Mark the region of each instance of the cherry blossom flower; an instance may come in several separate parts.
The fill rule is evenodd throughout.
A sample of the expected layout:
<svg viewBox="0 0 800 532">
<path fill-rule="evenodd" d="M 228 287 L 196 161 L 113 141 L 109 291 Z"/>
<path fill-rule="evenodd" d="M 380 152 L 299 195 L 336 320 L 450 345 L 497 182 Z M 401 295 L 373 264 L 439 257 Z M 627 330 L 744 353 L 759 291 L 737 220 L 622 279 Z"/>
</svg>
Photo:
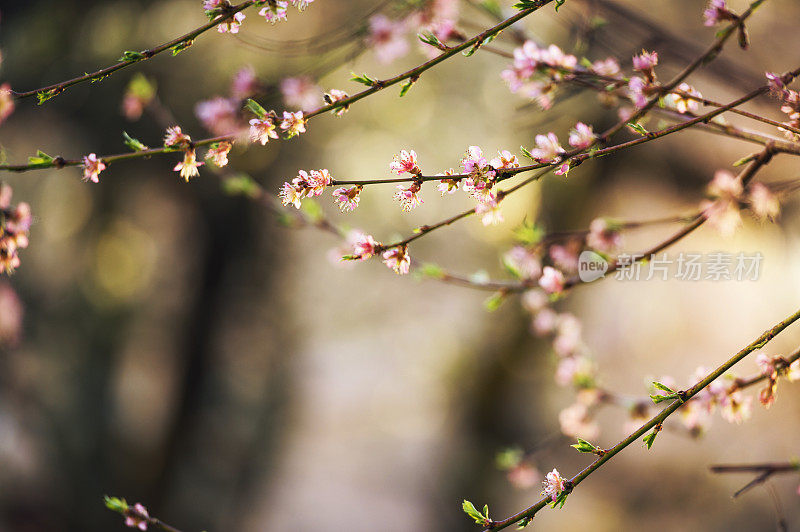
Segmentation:
<svg viewBox="0 0 800 532">
<path fill-rule="evenodd" d="M 667 98 L 667 102 L 674 106 L 677 111 L 682 114 L 689 112 L 693 113 L 699 109 L 700 103 L 696 100 L 680 94 L 670 93 Z M 678 90 L 687 94 L 698 98 L 702 98 L 702 94 L 691 86 L 684 82 L 678 86 Z"/>
<path fill-rule="evenodd" d="M 750 186 L 748 198 L 753 214 L 758 218 L 762 220 L 768 219 L 773 221 L 780 215 L 780 203 L 776 195 L 763 183 L 757 182 Z"/>
<path fill-rule="evenodd" d="M 786 86 L 781 75 L 776 73 L 766 72 L 765 75 L 768 81 L 769 88 L 771 94 L 780 98 L 784 98 L 787 94 Z"/>
<path fill-rule="evenodd" d="M 473 191 L 473 195 L 478 201 L 475 210 L 476 215 L 481 216 L 481 221 L 484 226 L 496 225 L 503 222 L 504 218 L 500 209 L 496 196 L 487 187 L 481 191 Z"/>
<path fill-rule="evenodd" d="M 228 154 L 232 147 L 232 142 L 224 141 L 212 145 L 208 150 L 206 154 L 206 159 L 210 161 L 218 167 L 225 167 L 228 163 Z"/>
<path fill-rule="evenodd" d="M 288 1 L 277 0 L 271 3 L 267 3 L 266 7 L 262 8 L 259 12 L 259 16 L 263 16 L 269 22 L 273 24 L 279 21 L 286 21 L 287 17 L 286 13 L 288 6 Z"/>
<path fill-rule="evenodd" d="M 709 224 L 716 228 L 723 236 L 728 237 L 732 235 L 742 222 L 739 206 L 739 202 L 743 193 L 743 187 L 740 179 L 729 171 L 721 169 L 716 172 L 714 177 L 707 190 L 715 199 L 702 201 L 700 207 Z"/>
<path fill-rule="evenodd" d="M 306 9 L 311 2 L 312 4 L 314 0 L 291 0 L 291 5 L 296 6 L 298 10 L 302 12 L 302 11 Z"/>
<path fill-rule="evenodd" d="M 549 308 L 544 308 L 535 315 L 531 323 L 531 329 L 536 336 L 544 336 L 553 332 L 557 326 L 558 320 L 558 316 L 556 312 Z"/>
<path fill-rule="evenodd" d="M 523 461 L 506 472 L 506 477 L 513 486 L 518 489 L 528 489 L 535 485 L 541 481 L 541 474 L 534 466 L 527 462 Z"/>
<path fill-rule="evenodd" d="M 546 474 L 546 479 L 543 483 L 544 488 L 540 495 L 548 497 L 554 502 L 556 501 L 561 494 L 566 488 L 565 479 L 561 477 L 560 473 L 555 468 L 550 472 Z"/>
<path fill-rule="evenodd" d="M 278 139 L 279 137 L 274 122 L 271 117 L 268 116 L 263 118 L 254 118 L 249 121 L 250 126 L 249 133 L 250 140 L 253 142 L 259 142 L 264 145 L 271 139 Z"/>
<path fill-rule="evenodd" d="M 338 203 L 339 207 L 342 212 L 352 212 L 358 206 L 360 199 L 360 193 L 363 187 L 359 185 L 348 187 L 341 187 L 334 190 L 333 195 L 335 199 Z"/>
<path fill-rule="evenodd" d="M 544 266 L 541 277 L 538 282 L 541 287 L 549 294 L 560 293 L 564 288 L 565 279 L 563 273 L 550 266 Z"/>
<path fill-rule="evenodd" d="M 620 66 L 616 59 L 610 57 L 604 60 L 599 60 L 592 63 L 590 70 L 597 75 L 616 78 L 620 76 Z"/>
<path fill-rule="evenodd" d="M 642 77 L 635 76 L 630 78 L 628 85 L 628 96 L 637 108 L 641 109 L 647 105 L 648 101 L 646 93 L 647 83 Z"/>
<path fill-rule="evenodd" d="M 466 173 L 471 174 L 476 174 L 481 173 L 483 169 L 487 166 L 487 160 L 484 156 L 480 147 L 476 146 L 469 146 L 466 155 L 462 161 L 462 165 Z"/>
<path fill-rule="evenodd" d="M 499 156 L 492 159 L 488 164 L 496 170 L 505 170 L 517 168 L 520 166 L 517 157 L 507 150 L 499 151 Z"/>
<path fill-rule="evenodd" d="M 101 158 L 100 160 L 95 153 L 92 153 L 87 156 L 84 156 L 82 160 L 83 172 L 84 172 L 83 179 L 85 181 L 90 181 L 94 183 L 99 183 L 99 174 L 107 167 Z"/>
<path fill-rule="evenodd" d="M 149 521 L 149 514 L 146 508 L 141 503 L 136 503 L 132 509 L 128 509 L 125 516 L 125 526 L 132 528 L 138 528 L 143 531 L 146 531 Z"/>
<path fill-rule="evenodd" d="M 539 289 L 531 289 L 524 292 L 521 298 L 521 304 L 526 311 L 532 314 L 536 314 L 546 308 L 549 302 L 549 299 L 545 292 Z M 530 276 L 534 278 L 534 275 Z"/>
<path fill-rule="evenodd" d="M 752 397 L 745 396 L 738 390 L 724 396 L 721 401 L 720 416 L 730 423 L 740 424 L 750 418 L 752 411 Z"/>
<path fill-rule="evenodd" d="M 554 377 L 555 382 L 561 386 L 575 385 L 582 386 L 593 383 L 595 376 L 596 368 L 590 359 L 584 356 L 578 355 L 560 358 Z"/>
<path fill-rule="evenodd" d="M 541 61 L 552 67 L 560 68 L 566 70 L 573 70 L 577 64 L 577 59 L 574 55 L 566 54 L 557 46 L 554 44 L 550 44 L 547 49 L 540 50 Z"/>
<path fill-rule="evenodd" d="M 301 206 L 301 200 L 304 196 L 304 189 L 286 181 L 282 186 L 279 195 L 281 201 L 284 206 L 292 205 L 299 210 Z"/>
<path fill-rule="evenodd" d="M 579 259 L 578 253 L 580 252 L 581 242 L 577 240 L 572 240 L 565 245 L 557 244 L 551 246 L 548 250 L 548 254 L 556 266 L 563 270 L 574 272 L 577 271 Z"/>
<path fill-rule="evenodd" d="M 11 286 L 4 282 L 0 284 L 0 348 L 5 347 L 14 347 L 18 342 L 21 334 L 23 317 L 23 306 L 18 296 Z"/>
<path fill-rule="evenodd" d="M 537 278 L 541 275 L 542 267 L 538 255 L 531 250 L 523 246 L 518 245 L 513 247 L 507 252 L 503 256 L 502 260 L 505 267 L 516 276 L 522 279 L 532 279 Z M 540 291 L 529 291 L 543 295 Z"/>
<path fill-rule="evenodd" d="M 199 175 L 198 167 L 205 164 L 196 160 L 196 154 L 194 148 L 185 150 L 184 155 L 184 159 L 174 167 L 174 171 L 178 171 L 187 183 L 191 178 Z"/>
<path fill-rule="evenodd" d="M 326 187 L 330 185 L 332 181 L 329 171 L 326 169 L 321 169 L 319 170 L 313 170 L 304 176 L 304 180 L 307 185 L 306 196 L 311 197 L 321 195 Z M 304 172 L 300 172 L 301 177 L 303 176 Z"/>
<path fill-rule="evenodd" d="M 397 185 L 398 192 L 394 196 L 401 204 L 402 210 L 408 212 L 423 203 L 422 199 L 418 195 L 421 189 L 420 183 L 415 181 L 408 185 Z"/>
<path fill-rule="evenodd" d="M 292 77 L 283 79 L 280 84 L 280 88 L 285 104 L 290 107 L 295 107 L 307 112 L 314 110 L 319 106 L 322 94 L 322 90 L 313 81 L 309 76 L 300 76 L 298 77 Z"/>
<path fill-rule="evenodd" d="M 581 333 L 582 329 L 580 322 L 574 315 L 567 313 L 558 316 L 556 331 L 556 336 L 553 342 L 553 349 L 560 357 L 570 357 L 576 354 L 579 349 L 582 345 Z"/>
<path fill-rule="evenodd" d="M 575 403 L 559 413 L 559 421 L 562 433 L 568 436 L 579 437 L 588 440 L 596 439 L 599 435 L 600 429 L 597 423 L 593 421 L 586 406 L 580 403 Z"/>
<path fill-rule="evenodd" d="M 231 87 L 231 93 L 232 97 L 241 100 L 243 100 L 256 94 L 261 90 L 261 86 L 252 67 L 248 66 L 237 71 L 232 80 Z"/>
<path fill-rule="evenodd" d="M 237 12 L 233 17 L 218 25 L 218 33 L 224 33 L 237 34 L 241 25 L 246 17 L 243 12 Z"/>
<path fill-rule="evenodd" d="M 383 253 L 383 263 L 400 275 L 408 274 L 410 266 L 411 260 L 407 250 L 406 246 L 400 246 L 388 250 Z"/>
<path fill-rule="evenodd" d="M 390 63 L 397 58 L 405 55 L 409 49 L 409 45 L 405 37 L 406 29 L 404 22 L 400 21 L 394 21 L 381 14 L 373 15 L 369 20 L 369 33 L 367 39 L 367 44 L 375 53 L 379 61 L 383 63 Z"/>
<path fill-rule="evenodd" d="M 331 89 L 329 92 L 324 94 L 324 100 L 326 104 L 331 105 L 347 99 L 350 96 L 344 91 L 336 89 Z M 341 116 L 349 109 L 349 105 L 345 104 L 333 110 L 333 113 L 337 116 Z"/>
<path fill-rule="evenodd" d="M 620 246 L 622 242 L 622 236 L 615 224 L 604 218 L 597 218 L 590 223 L 590 231 L 586 239 L 587 246 L 601 252 L 607 253 L 612 251 Z"/>
<path fill-rule="evenodd" d="M 551 132 L 546 135 L 536 135 L 535 139 L 536 147 L 530 151 L 531 154 L 535 160 L 541 163 L 548 163 L 556 161 L 564 151 L 560 145 L 557 136 Z"/>
<path fill-rule="evenodd" d="M 725 21 L 733 21 L 739 19 L 727 7 L 725 0 L 711 0 L 703 13 L 704 23 L 705 26 L 713 26 Z"/>
<path fill-rule="evenodd" d="M 633 57 L 632 64 L 633 69 L 644 74 L 647 81 L 652 83 L 655 79 L 654 67 L 658 64 L 658 56 L 657 52 L 648 52 L 643 50 L 641 54 Z"/>
<path fill-rule="evenodd" d="M 379 243 L 375 241 L 372 236 L 361 232 L 358 232 L 353 240 L 353 255 L 356 256 L 360 260 L 367 260 L 375 254 L 379 246 Z"/>
<path fill-rule="evenodd" d="M 195 107 L 195 114 L 205 127 L 214 134 L 219 136 L 228 135 L 235 132 L 239 129 L 238 106 L 233 100 L 221 97 L 215 97 L 214 99 L 199 102 Z"/>
<path fill-rule="evenodd" d="M 417 153 L 413 150 L 401 150 L 399 154 L 394 156 L 392 161 L 389 166 L 391 170 L 400 175 L 406 172 L 417 175 L 421 173 L 421 171 L 417 163 Z"/>
<path fill-rule="evenodd" d="M 300 134 L 306 132 L 306 125 L 307 120 L 303 118 L 303 111 L 292 112 L 284 111 L 283 114 L 283 119 L 279 127 L 287 133 L 287 138 L 291 138 Z"/>
<path fill-rule="evenodd" d="M 585 149 L 592 145 L 596 137 L 591 126 L 589 126 L 579 121 L 570 132 L 569 139 L 569 144 L 577 149 Z"/>
<path fill-rule="evenodd" d="M 180 126 L 174 126 L 167 128 L 164 140 L 164 146 L 174 148 L 184 148 L 189 146 L 191 142 L 191 138 L 187 135 L 183 133 Z"/>
<path fill-rule="evenodd" d="M 2 124 L 13 112 L 15 108 L 15 103 L 12 95 L 11 86 L 7 83 L 3 83 L 0 87 L 0 124 Z"/>
<path fill-rule="evenodd" d="M 461 179 L 441 179 L 437 188 L 441 193 L 443 197 L 446 194 L 451 194 L 459 190 L 461 183 Z M 435 174 L 438 176 L 449 176 L 456 175 L 456 171 L 452 169 L 448 169 L 443 173 Z"/>
</svg>

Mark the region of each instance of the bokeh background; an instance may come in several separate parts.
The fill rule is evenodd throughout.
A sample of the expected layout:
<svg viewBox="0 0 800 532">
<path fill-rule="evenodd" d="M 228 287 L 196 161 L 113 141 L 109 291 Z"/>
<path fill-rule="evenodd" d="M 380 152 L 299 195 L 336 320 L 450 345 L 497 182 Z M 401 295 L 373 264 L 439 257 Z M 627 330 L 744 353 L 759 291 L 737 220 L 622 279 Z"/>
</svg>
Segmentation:
<svg viewBox="0 0 800 532">
<path fill-rule="evenodd" d="M 284 228 L 264 204 L 222 194 L 218 176 L 205 169 L 188 185 L 178 178 L 170 156 L 112 165 L 97 185 L 84 184 L 76 168 L 1 176 L 32 206 L 36 221 L 19 273 L 0 282 L 15 289 L 26 309 L 20 342 L 0 348 L 0 531 L 122 530 L 121 518 L 102 507 L 104 493 L 142 502 L 157 516 L 183 530 L 236 531 L 386 530 L 475 530 L 459 508 L 463 498 L 489 505 L 493 516 L 505 516 L 538 500 L 540 488 L 515 489 L 494 461 L 499 450 L 518 445 L 540 471 L 576 472 L 591 460 L 573 451 L 559 429 L 558 412 L 574 402 L 574 392 L 553 383 L 555 363 L 548 344 L 529 334 L 529 318 L 512 299 L 493 314 L 484 309 L 485 292 L 396 276 L 377 261 L 343 269 L 330 255 L 340 242 L 324 232 Z M 122 93 L 136 71 L 155 81 L 161 106 L 197 139 L 207 135 L 193 113 L 196 102 L 227 92 L 233 73 L 249 64 L 267 87 L 264 106 L 282 108 L 276 84 L 288 75 L 313 74 L 321 86 L 356 92 L 350 71 L 381 78 L 404 70 L 425 59 L 415 43 L 408 55 L 386 66 L 360 44 L 365 17 L 377 9 L 392 14 L 391 2 L 318 0 L 307 12 L 273 28 L 251 12 L 238 38 L 209 32 L 178 57 L 160 56 L 92 85 L 80 85 L 41 106 L 26 99 L 0 131 L 3 152 L 9 162 L 22 162 L 37 149 L 70 157 L 123 152 L 122 130 L 150 145 L 160 144 L 164 117 L 152 112 L 131 123 L 120 112 Z M 796 308 L 800 299 L 800 250 L 797 203 L 788 201 L 777 226 L 750 222 L 729 241 L 705 227 L 675 247 L 675 251 L 763 252 L 762 274 L 757 282 L 606 281 L 578 289 L 558 307 L 578 316 L 605 387 L 627 394 L 644 394 L 648 380 L 667 374 L 684 383 L 697 366 L 714 366 Z M 456 166 L 468 144 L 491 151 L 532 145 L 534 134 L 553 130 L 562 136 L 579 119 L 602 131 L 617 119 L 590 94 L 571 94 L 545 113 L 509 92 L 499 75 L 509 61 L 485 52 L 456 58 L 427 73 L 402 100 L 393 88 L 356 104 L 343 118 L 321 117 L 298 139 L 233 151 L 231 166 L 274 191 L 299 169 L 328 168 L 335 177 L 388 178 L 388 161 L 402 148 L 415 148 L 427 173 Z M 771 530 L 777 519 L 773 498 L 762 488 L 734 501 L 729 496 L 750 478 L 712 476 L 710 463 L 785 460 L 795 455 L 800 416 L 797 388 L 781 382 L 777 403 L 768 411 L 756 404 L 753 418 L 740 428 L 718 418 L 698 441 L 666 430 L 650 452 L 635 444 L 580 486 L 562 511 L 542 511 L 532 526 L 544 530 Z M 691 131 L 580 166 L 565 179 L 552 176 L 503 202 L 506 223 L 488 229 L 472 218 L 424 238 L 411 248 L 412 256 L 466 275 L 481 271 L 503 277 L 499 256 L 513 244 L 512 229 L 525 218 L 539 220 L 552 230 L 584 229 L 597 215 L 639 220 L 692 211 L 714 172 L 756 149 L 749 144 Z M 113 62 L 125 50 L 142 49 L 173 38 L 204 22 L 199 0 L 34 0 L 1 3 L 2 79 L 20 91 L 46 85 Z M 663 78 L 677 71 L 713 40 L 713 30 L 701 26 L 702 1 L 569 0 L 557 15 L 551 7 L 525 19 L 524 27 L 542 41 L 597 58 L 616 55 L 623 63 L 643 48 L 659 50 Z M 763 83 L 763 72 L 795 69 L 800 5 L 790 0 L 768 0 L 751 20 L 752 50 L 729 49 L 691 81 L 714 100 L 728 101 Z M 464 209 L 470 201 L 423 189 L 424 205 L 410 214 L 401 213 L 390 186 L 365 188 L 360 209 L 345 217 L 326 199 L 322 207 L 337 224 L 361 228 L 385 241 Z M 772 482 L 790 530 L 800 526 L 796 476 Z M 624 411 L 603 410 L 599 445 L 610 446 L 626 435 Z M 484 13 L 463 1 L 459 26 L 467 35 L 493 23 Z M 797 178 L 795 161 L 783 155 L 760 174 L 765 181 Z M 664 237 L 673 229 L 661 227 L 629 234 L 624 247 L 633 252 Z M 800 330 L 792 328 L 767 348 L 769 354 L 785 353 L 800 343 Z M 765 98 L 747 108 L 781 120 L 776 103 Z M 506 34 L 492 44 L 509 51 L 515 43 Z M 740 373 L 757 371 L 749 359 Z"/>
</svg>

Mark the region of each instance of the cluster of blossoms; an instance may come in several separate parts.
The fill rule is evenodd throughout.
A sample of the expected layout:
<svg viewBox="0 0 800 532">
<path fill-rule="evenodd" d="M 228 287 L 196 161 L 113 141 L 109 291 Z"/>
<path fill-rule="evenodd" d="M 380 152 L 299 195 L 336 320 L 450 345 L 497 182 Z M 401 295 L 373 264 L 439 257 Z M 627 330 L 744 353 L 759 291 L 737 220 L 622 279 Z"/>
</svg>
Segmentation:
<svg viewBox="0 0 800 532">
<path fill-rule="evenodd" d="M 762 220 L 773 220 L 780 214 L 780 204 L 775 194 L 763 183 L 754 183 L 745 190 L 740 179 L 729 171 L 721 169 L 716 172 L 714 177 L 708 188 L 708 192 L 712 199 L 706 199 L 701 202 L 700 209 L 710 225 L 714 227 L 725 237 L 731 236 L 742 224 L 740 208 L 743 203 L 749 204 L 751 210 L 756 217 Z"/>
<path fill-rule="evenodd" d="M 439 42 L 445 42 L 449 39 L 459 35 L 455 28 L 458 17 L 458 0 L 432 0 L 428 2 L 423 2 L 421 7 L 414 10 L 405 17 L 400 19 L 392 19 L 382 14 L 376 14 L 369 19 L 367 31 L 366 43 L 373 51 L 380 62 L 389 63 L 407 54 L 410 49 L 408 38 L 410 34 L 415 35 L 419 32 L 432 34 Z M 433 54 L 438 51 L 435 47 L 425 49 Z"/>
<path fill-rule="evenodd" d="M 19 250 L 27 248 L 29 232 L 32 221 L 31 209 L 27 203 L 19 203 L 15 208 L 11 206 L 12 190 L 7 184 L 0 184 L 0 272 L 11 273 L 20 265 Z"/>
<path fill-rule="evenodd" d="M 198 162 L 196 156 L 196 152 L 189 136 L 181 131 L 180 126 L 174 126 L 167 129 L 164 141 L 164 148 L 179 149 L 184 151 L 184 159 L 174 167 L 174 171 L 179 172 L 181 176 L 188 182 L 193 177 L 199 175 L 198 167 L 203 165 L 203 162 Z"/>
<path fill-rule="evenodd" d="M 800 128 L 800 93 L 794 90 L 787 88 L 781 76 L 777 74 L 768 72 L 766 75 L 770 88 L 772 94 L 781 100 L 781 111 L 787 115 L 788 119 L 784 124 L 790 128 L 796 129 Z M 800 140 L 800 135 L 790 129 L 780 128 L 788 139 L 792 141 L 796 141 Z"/>
<path fill-rule="evenodd" d="M 237 71 L 233 78 L 229 92 L 229 96 L 216 96 L 208 100 L 200 101 L 195 107 L 195 114 L 207 130 L 218 136 L 235 134 L 243 128 L 245 124 L 241 110 L 243 101 L 262 92 L 263 88 L 254 71 L 251 67 L 246 67 Z"/>
<path fill-rule="evenodd" d="M 326 169 L 308 171 L 300 170 L 297 176 L 290 182 L 285 182 L 279 192 L 279 196 L 284 206 L 291 205 L 299 209 L 301 206 L 301 199 L 320 195 L 324 191 L 325 187 L 330 185 L 332 181 L 329 171 Z"/>
<path fill-rule="evenodd" d="M 256 5 L 265 5 L 259 12 L 259 15 L 264 17 L 268 22 L 275 23 L 282 20 L 287 20 L 287 11 L 289 4 L 297 7 L 299 11 L 302 11 L 315 0 L 292 0 L 288 1 L 280 0 L 259 0 Z M 205 13 L 210 20 L 214 20 L 219 16 L 230 12 L 233 7 L 229 0 L 204 0 L 203 6 Z M 234 34 L 238 33 L 241 25 L 246 17 L 244 13 L 239 11 L 224 22 L 220 23 L 217 28 L 219 33 L 229 33 Z"/>
<path fill-rule="evenodd" d="M 377 254 L 382 253 L 382 262 L 398 274 L 403 275 L 408 274 L 410 270 L 411 258 L 409 254 L 407 245 L 394 246 L 394 247 L 387 249 L 370 235 L 364 233 L 360 231 L 354 231 L 348 238 L 353 253 L 343 256 L 341 260 L 352 260 L 365 261 Z"/>
</svg>

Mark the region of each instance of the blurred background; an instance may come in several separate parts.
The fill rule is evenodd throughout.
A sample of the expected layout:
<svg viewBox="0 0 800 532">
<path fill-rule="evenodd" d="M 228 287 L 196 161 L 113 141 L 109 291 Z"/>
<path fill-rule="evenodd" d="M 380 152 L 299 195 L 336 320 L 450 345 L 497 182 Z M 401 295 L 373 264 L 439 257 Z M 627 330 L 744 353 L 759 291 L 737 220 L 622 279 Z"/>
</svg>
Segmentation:
<svg viewBox="0 0 800 532">
<path fill-rule="evenodd" d="M 0 531 L 122 530 L 121 518 L 102 507 L 104 493 L 143 503 L 152 514 L 183 530 L 236 531 L 387 530 L 476 530 L 459 508 L 464 497 L 503 518 L 539 500 L 538 474 L 556 467 L 568 477 L 589 463 L 560 432 L 558 413 L 574 402 L 574 392 L 554 383 L 555 358 L 548 343 L 530 335 L 530 318 L 513 298 L 492 314 L 483 308 L 487 293 L 394 274 L 376 260 L 344 267 L 330 255 L 341 242 L 323 231 L 285 228 L 265 204 L 221 193 L 219 177 L 206 167 L 187 185 L 173 171 L 178 155 L 111 165 L 97 185 L 83 183 L 77 168 L 1 176 L 33 210 L 36 221 L 18 273 L 0 282 L 0 324 L 9 319 L 16 293 L 25 310 L 19 338 L 0 336 Z M 79 85 L 41 106 L 24 99 L 0 131 L 5 160 L 21 164 L 38 149 L 67 157 L 124 152 L 122 131 L 156 147 L 172 119 L 196 139 L 209 135 L 195 115 L 196 102 L 227 94 L 234 73 L 250 65 L 263 85 L 259 100 L 268 108 L 284 109 L 278 85 L 286 76 L 309 75 L 323 88 L 358 92 L 350 71 L 382 79 L 420 63 L 426 56 L 409 33 L 409 53 L 387 65 L 363 46 L 367 17 L 379 12 L 397 18 L 399 2 L 316 0 L 304 14 L 291 11 L 288 22 L 271 27 L 252 10 L 237 37 L 209 32 L 176 57 L 164 54 L 91 85 Z M 603 131 L 618 119 L 590 93 L 567 94 L 546 113 L 509 91 L 499 76 L 510 60 L 483 51 L 469 58 L 458 56 L 425 74 L 402 100 L 394 87 L 354 105 L 344 117 L 320 116 L 299 139 L 232 151 L 231 169 L 251 176 L 271 193 L 301 169 L 328 168 L 335 178 L 389 178 L 388 162 L 401 149 L 416 149 L 426 174 L 457 166 L 467 146 L 480 145 L 486 153 L 532 145 L 534 134 L 556 131 L 562 139 L 578 119 Z M 750 221 L 730 240 L 704 227 L 670 251 L 763 253 L 762 272 L 757 282 L 605 281 L 578 289 L 557 307 L 578 317 L 605 388 L 640 396 L 651 379 L 670 374 L 684 384 L 697 366 L 714 367 L 796 308 L 800 299 L 800 238 L 797 203 L 788 201 L 776 226 Z M 636 443 L 575 490 L 562 511 L 543 510 L 531 525 L 542 530 L 770 530 L 776 527 L 775 500 L 762 488 L 734 501 L 729 496 L 751 478 L 712 476 L 711 463 L 781 461 L 796 455 L 800 413 L 798 387 L 781 382 L 776 404 L 767 411 L 756 402 L 752 419 L 740 427 L 716 417 L 706 435 L 694 440 L 679 431 L 664 431 L 651 451 Z M 565 178 L 551 176 L 504 201 L 505 223 L 486 229 L 474 218 L 429 235 L 411 247 L 412 256 L 462 274 L 504 275 L 500 257 L 513 243 L 512 229 L 528 218 L 556 231 L 586 228 L 598 216 L 637 220 L 692 212 L 715 171 L 756 150 L 751 144 L 691 131 L 582 165 Z M 17 90 L 31 90 L 112 63 L 126 50 L 144 49 L 192 30 L 205 20 L 199 0 L 33 0 L 0 3 L 1 80 Z M 525 19 L 523 28 L 543 42 L 596 59 L 617 56 L 625 67 L 642 48 L 658 50 L 662 80 L 681 69 L 711 42 L 715 31 L 702 26 L 703 1 L 639 2 L 631 0 L 569 0 L 557 14 L 549 7 Z M 763 83 L 763 72 L 793 70 L 800 5 L 791 0 L 768 0 L 750 21 L 751 51 L 729 46 L 719 60 L 692 77 L 691 83 L 710 99 L 727 102 Z M 468 197 L 440 197 L 431 185 L 423 189 L 424 204 L 409 215 L 400 211 L 389 185 L 365 188 L 359 210 L 343 216 L 326 196 L 320 204 L 333 221 L 388 241 L 471 206 Z M 157 87 L 157 105 L 132 122 L 121 111 L 126 87 L 141 72 Z M 520 447 L 534 468 L 532 486 L 517 488 L 496 465 L 497 452 Z M 796 475 L 772 482 L 790 530 L 800 527 Z M 628 434 L 624 410 L 604 409 L 596 442 L 607 448 Z M 495 23 L 476 3 L 463 1 L 457 27 L 468 36 Z M 626 235 L 625 250 L 637 252 L 669 235 L 674 228 L 656 227 Z M 783 155 L 759 175 L 766 181 L 796 178 L 796 163 Z M 800 330 L 792 328 L 765 349 L 770 354 L 786 353 L 800 343 Z M 765 98 L 745 108 L 782 120 L 777 103 Z M 492 45 L 511 52 L 514 32 L 506 32 Z M 739 374 L 757 372 L 755 362 L 746 360 Z M 747 4 L 732 0 L 731 7 L 740 13 Z"/>
</svg>

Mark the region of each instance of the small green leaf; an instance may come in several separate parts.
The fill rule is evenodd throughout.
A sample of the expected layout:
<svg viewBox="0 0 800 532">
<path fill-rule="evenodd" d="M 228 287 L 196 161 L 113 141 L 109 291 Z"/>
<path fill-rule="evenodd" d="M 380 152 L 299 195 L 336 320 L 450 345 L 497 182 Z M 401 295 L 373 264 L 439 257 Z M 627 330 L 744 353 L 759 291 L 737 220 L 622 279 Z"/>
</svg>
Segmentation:
<svg viewBox="0 0 800 532">
<path fill-rule="evenodd" d="M 495 458 L 495 463 L 499 470 L 509 470 L 518 466 L 521 462 L 524 456 L 524 453 L 522 449 L 518 447 L 509 447 L 498 452 Z"/>
<path fill-rule="evenodd" d="M 507 292 L 498 291 L 492 295 L 484 301 L 484 305 L 487 311 L 492 312 L 497 311 L 507 298 Z"/>
<path fill-rule="evenodd" d="M 555 509 L 556 508 L 563 508 L 564 505 L 569 494 L 567 490 L 563 491 L 559 494 L 557 499 L 551 503 L 551 507 Z"/>
<path fill-rule="evenodd" d="M 44 91 L 37 93 L 38 105 L 42 105 L 43 103 L 56 96 L 59 92 L 56 88 L 48 91 Z"/>
<path fill-rule="evenodd" d="M 438 49 L 442 49 L 446 46 L 440 41 L 436 35 L 429 31 L 425 31 L 418 34 L 419 40 L 424 43 L 434 47 Z"/>
<path fill-rule="evenodd" d="M 433 263 L 424 263 L 416 270 L 421 278 L 438 279 L 444 278 L 445 274 L 444 270 L 438 265 Z"/>
<path fill-rule="evenodd" d="M 40 164 L 42 165 L 47 164 L 51 164 L 54 158 L 40 150 L 37 150 L 37 154 L 28 158 L 28 164 Z"/>
<path fill-rule="evenodd" d="M 520 146 L 520 150 L 523 155 L 524 156 L 529 159 L 533 161 L 537 161 L 536 160 L 532 155 L 529 150 L 524 147 L 525 146 Z"/>
<path fill-rule="evenodd" d="M 464 500 L 462 504 L 462 510 L 471 518 L 477 523 L 481 525 L 487 525 L 490 521 L 488 515 L 488 505 L 484 507 L 485 515 L 478 511 L 473 504 L 469 500 Z"/>
<path fill-rule="evenodd" d="M 365 85 L 371 87 L 377 84 L 377 80 L 374 79 L 368 76 L 366 73 L 361 75 L 357 75 L 351 72 L 352 75 L 351 80 Z"/>
<path fill-rule="evenodd" d="M 259 103 L 252 99 L 248 99 L 246 103 L 245 108 L 255 114 L 258 118 L 262 119 L 266 117 L 267 112 Z"/>
<path fill-rule="evenodd" d="M 121 499 L 116 497 L 111 497 L 106 495 L 104 498 L 104 503 L 106 507 L 110 510 L 124 515 L 128 510 L 128 505 L 125 499 Z"/>
<path fill-rule="evenodd" d="M 756 158 L 756 157 L 757 156 L 754 154 L 747 156 L 740 159 L 733 163 L 734 168 L 735 167 L 739 167 L 744 165 L 750 162 Z"/>
<path fill-rule="evenodd" d="M 521 243 L 527 246 L 538 244 L 545 235 L 545 231 L 543 227 L 533 222 L 524 219 L 520 225 L 513 229 L 513 234 L 515 239 Z"/>
<path fill-rule="evenodd" d="M 578 451 L 582 453 L 586 453 L 597 454 L 601 449 L 589 442 L 581 438 L 577 438 L 578 443 L 570 445 Z"/>
<path fill-rule="evenodd" d="M 626 124 L 629 128 L 643 136 L 645 136 L 649 135 L 649 133 L 642 125 L 637 122 L 630 122 Z"/>
<path fill-rule="evenodd" d="M 130 62 L 139 61 L 144 59 L 147 57 L 142 52 L 132 51 L 129 50 L 122 53 L 124 54 L 117 61 L 124 62 Z"/>
<path fill-rule="evenodd" d="M 403 97 L 410 89 L 414 84 L 416 82 L 409 79 L 401 86 L 400 97 Z"/>
<path fill-rule="evenodd" d="M 193 45 L 193 40 L 189 39 L 190 40 L 183 41 L 173 46 L 171 49 L 172 57 L 177 55 L 188 48 Z"/>
<path fill-rule="evenodd" d="M 658 433 L 658 431 L 654 429 L 653 432 L 650 433 L 645 436 L 643 440 L 644 443 L 648 449 L 649 450 L 652 446 L 655 440 Z"/>
<path fill-rule="evenodd" d="M 526 517 L 522 519 L 517 523 L 517 529 L 525 529 L 532 520 L 532 517 Z"/>
<path fill-rule="evenodd" d="M 123 131 L 123 136 L 125 145 L 135 152 L 147 150 L 149 148 L 137 139 L 130 137 L 127 133 Z"/>
</svg>

